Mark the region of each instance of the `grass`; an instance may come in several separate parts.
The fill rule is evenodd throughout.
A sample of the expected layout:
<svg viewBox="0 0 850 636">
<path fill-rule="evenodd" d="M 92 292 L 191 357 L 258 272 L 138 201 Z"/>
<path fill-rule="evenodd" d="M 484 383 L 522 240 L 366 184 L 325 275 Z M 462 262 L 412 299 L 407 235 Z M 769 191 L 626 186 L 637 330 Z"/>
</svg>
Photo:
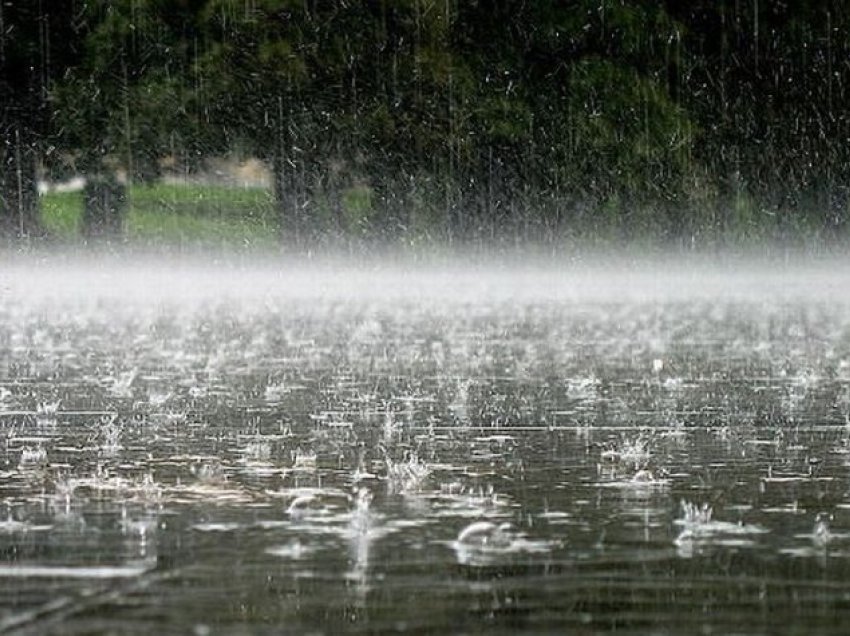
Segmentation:
<svg viewBox="0 0 850 636">
<path fill-rule="evenodd" d="M 83 201 L 82 194 L 78 192 L 54 192 L 41 195 L 41 213 L 42 223 L 51 235 L 66 240 L 70 240 L 79 235 L 80 221 L 83 210 Z"/>
<path fill-rule="evenodd" d="M 125 227 L 127 240 L 132 243 L 151 243 L 177 245 L 194 244 L 206 246 L 247 246 L 274 247 L 278 242 L 278 232 L 275 220 L 273 194 L 266 189 L 187 184 L 132 185 L 128 192 L 129 206 Z M 42 223 L 51 235 L 64 242 L 79 241 L 83 206 L 83 192 L 50 192 L 41 196 Z"/>
<path fill-rule="evenodd" d="M 552 201 L 532 199 L 493 218 L 481 218 L 483 232 L 478 242 L 457 242 L 462 251 L 474 244 L 490 248 L 518 246 L 538 242 L 549 250 L 570 250 L 576 248 L 617 248 L 624 246 L 667 249 L 672 245 L 683 249 L 754 248 L 775 246 L 818 249 L 847 239 L 850 228 L 838 227 L 831 235 L 817 223 L 824 217 L 822 211 L 788 214 L 783 227 L 778 216 L 750 197 L 740 196 L 731 201 L 709 200 L 680 204 L 673 209 L 684 230 L 682 236 L 670 235 L 671 210 L 667 207 L 627 205 L 616 199 L 593 206 L 554 213 Z M 125 224 L 125 241 L 131 245 L 146 246 L 279 249 L 280 235 L 272 192 L 268 189 L 211 185 L 158 183 L 151 185 L 133 185 L 128 190 L 129 206 Z M 445 194 L 441 189 L 412 191 L 388 217 L 370 188 L 358 185 L 342 192 L 335 202 L 317 192 L 307 213 L 317 240 L 323 245 L 356 248 L 360 239 L 367 246 L 381 243 L 411 250 L 438 249 L 453 244 L 446 222 Z M 82 192 L 51 192 L 41 196 L 42 221 L 49 234 L 60 243 L 81 243 Z M 564 216 L 565 220 L 552 228 L 539 220 Z"/>
</svg>

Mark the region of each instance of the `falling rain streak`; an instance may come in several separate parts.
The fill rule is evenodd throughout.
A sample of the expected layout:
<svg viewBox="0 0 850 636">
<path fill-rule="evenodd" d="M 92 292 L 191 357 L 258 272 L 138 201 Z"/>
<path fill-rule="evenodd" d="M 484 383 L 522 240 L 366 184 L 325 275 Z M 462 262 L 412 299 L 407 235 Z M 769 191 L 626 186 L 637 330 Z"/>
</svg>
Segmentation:
<svg viewBox="0 0 850 636">
<path fill-rule="evenodd" d="M 477 245 L 486 248 L 542 243 L 554 250 L 637 242 L 688 250 L 760 244 L 818 247 L 847 241 L 850 116 L 847 13 L 826 0 L 804 4 L 727 0 L 711 3 L 651 3 L 603 0 L 476 3 L 439 0 L 363 3 L 214 0 L 87 0 L 2 2 L 0 12 L 0 239 L 11 241 L 147 238 L 153 231 L 143 201 L 154 199 L 157 225 L 171 227 L 184 210 L 169 187 L 180 183 L 195 203 L 185 237 L 161 230 L 156 238 L 183 246 L 186 237 L 208 243 L 262 243 L 253 233 L 233 240 L 234 227 L 221 221 L 238 217 L 271 243 L 306 252 L 321 248 L 352 250 L 388 244 L 401 248 Z M 234 206 L 240 194 L 192 185 L 222 186 L 222 162 L 260 164 L 265 202 Z M 86 182 L 88 196 L 38 198 L 37 191 L 74 178 Z"/>
<path fill-rule="evenodd" d="M 850 326 L 847 247 L 850 234 L 850 13 L 834 2 L 576 0 L 305 2 L 290 0 L 0 0 L 0 630 L 21 633 L 603 633 L 846 633 L 850 610 Z"/>
</svg>

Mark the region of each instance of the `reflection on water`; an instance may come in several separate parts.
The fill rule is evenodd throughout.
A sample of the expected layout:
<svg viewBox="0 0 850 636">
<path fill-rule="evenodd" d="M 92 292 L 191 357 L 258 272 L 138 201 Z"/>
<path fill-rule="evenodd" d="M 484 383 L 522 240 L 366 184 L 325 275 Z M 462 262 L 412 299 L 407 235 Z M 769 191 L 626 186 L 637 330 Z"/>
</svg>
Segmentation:
<svg viewBox="0 0 850 636">
<path fill-rule="evenodd" d="M 216 276 L 195 271 L 157 272 L 154 284 L 134 270 L 62 272 L 20 268 L 3 281 L 0 328 L 0 628 L 36 631 L 307 631 L 558 632 L 578 627 L 586 631 L 764 633 L 811 630 L 840 633 L 850 613 L 845 599 L 850 579 L 850 313 L 839 295 L 840 274 L 819 274 L 816 287 L 798 279 L 708 276 L 702 288 L 681 289 L 685 275 L 631 274 L 631 281 L 586 273 L 489 275 L 325 273 L 286 276 L 266 271 Z"/>
</svg>

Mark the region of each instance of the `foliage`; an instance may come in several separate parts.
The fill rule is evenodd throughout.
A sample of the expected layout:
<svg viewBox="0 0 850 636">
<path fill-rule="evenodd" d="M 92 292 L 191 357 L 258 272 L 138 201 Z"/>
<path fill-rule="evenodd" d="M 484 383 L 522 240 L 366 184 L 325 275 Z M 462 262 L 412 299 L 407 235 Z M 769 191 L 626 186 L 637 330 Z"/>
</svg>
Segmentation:
<svg viewBox="0 0 850 636">
<path fill-rule="evenodd" d="M 83 10 L 92 29 L 82 43 L 82 60 L 68 71 L 51 93 L 58 127 L 56 141 L 60 149 L 50 167 L 59 174 L 69 171 L 83 174 L 121 168 L 135 178 L 147 180 L 158 176 L 160 158 L 176 152 L 190 160 L 198 140 L 198 117 L 189 108 L 194 91 L 190 66 L 194 34 L 191 11 L 174 14 L 172 4 L 159 0 L 134 0 L 130 2 L 113 2 L 94 0 L 86 3 Z M 191 7 L 193 2 L 185 2 L 180 6 Z"/>
<path fill-rule="evenodd" d="M 273 201 L 267 223 L 285 236 L 312 243 L 334 234 L 397 240 L 412 233 L 454 240 L 542 233 L 618 232 L 628 237 L 648 233 L 679 241 L 722 240 L 735 233 L 758 238 L 816 231 L 825 237 L 838 236 L 846 226 L 850 172 L 848 65 L 850 13 L 829 0 L 810 0 L 801 4 L 741 3 L 731 0 L 657 3 L 646 0 L 393 0 L 346 2 L 326 0 L 93 0 L 41 9 L 44 20 L 69 19 L 57 66 L 47 83 L 16 79 L 19 94 L 43 93 L 50 115 L 40 131 L 42 163 L 53 173 L 123 171 L 135 182 L 156 181 L 164 159 L 188 172 L 200 167 L 206 157 L 234 152 L 262 158 L 272 170 Z M 25 30 L 22 14 L 14 19 L 23 36 L 15 41 L 14 56 L 36 58 L 37 30 Z"/>
<path fill-rule="evenodd" d="M 79 58 L 78 44 L 87 34 L 87 23 L 80 17 L 78 4 L 73 0 L 54 0 L 49 11 L 43 11 L 43 4 L 32 2 L 0 2 L 0 234 L 22 238 L 41 235 L 42 231 L 37 214 L 36 171 L 39 158 L 50 155 L 52 148 L 48 136 L 53 120 L 48 97 L 56 82 Z"/>
</svg>

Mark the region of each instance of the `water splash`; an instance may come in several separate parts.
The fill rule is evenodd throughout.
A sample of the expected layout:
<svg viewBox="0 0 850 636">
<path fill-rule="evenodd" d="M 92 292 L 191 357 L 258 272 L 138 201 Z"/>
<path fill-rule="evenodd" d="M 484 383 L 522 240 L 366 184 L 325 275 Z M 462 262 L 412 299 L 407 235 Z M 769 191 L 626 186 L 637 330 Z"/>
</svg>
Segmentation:
<svg viewBox="0 0 850 636">
<path fill-rule="evenodd" d="M 128 398 L 132 397 L 132 387 L 139 373 L 139 368 L 134 368 L 122 373 L 112 380 L 109 391 L 114 397 L 123 398 Z"/>
<path fill-rule="evenodd" d="M 812 541 L 816 547 L 826 548 L 835 538 L 831 530 L 830 524 L 833 519 L 832 514 L 821 512 L 816 517 L 812 533 Z"/>
<path fill-rule="evenodd" d="M 470 523 L 462 529 L 455 540 L 449 544 L 455 553 L 458 563 L 479 567 L 497 564 L 512 555 L 523 553 L 546 553 L 561 544 L 556 540 L 532 540 L 516 530 L 510 522 L 497 523 L 485 520 L 481 520 Z"/>
<path fill-rule="evenodd" d="M 631 439 L 623 439 L 602 451 L 600 458 L 604 464 L 615 464 L 636 471 L 646 468 L 649 464 L 652 457 L 651 446 L 649 438 L 643 434 Z"/>
<path fill-rule="evenodd" d="M 681 531 L 674 541 L 677 548 L 677 553 L 680 557 L 689 558 L 707 547 L 725 546 L 730 547 L 750 547 L 756 545 L 752 536 L 767 533 L 766 529 L 760 526 L 716 520 L 713 509 L 708 503 L 697 504 L 683 499 L 680 503 L 682 516 L 673 523 L 682 527 Z"/>
<path fill-rule="evenodd" d="M 20 460 L 18 465 L 19 469 L 23 470 L 46 467 L 48 463 L 48 455 L 46 449 L 40 446 L 35 448 L 25 447 L 21 450 Z"/>
<path fill-rule="evenodd" d="M 36 409 L 36 418 L 39 423 L 42 424 L 55 421 L 61 405 L 62 401 L 63 400 L 59 399 L 54 401 L 49 401 L 39 402 Z"/>
<path fill-rule="evenodd" d="M 294 457 L 292 471 L 298 472 L 311 473 L 316 471 L 317 467 L 317 456 L 315 452 L 311 451 L 305 451 L 299 448 L 294 453 Z"/>
<path fill-rule="evenodd" d="M 387 456 L 385 460 L 387 468 L 387 489 L 392 494 L 410 494 L 420 491 L 431 472 L 429 466 L 420 460 L 416 452 L 410 452 L 404 460 L 396 462 Z"/>
</svg>

